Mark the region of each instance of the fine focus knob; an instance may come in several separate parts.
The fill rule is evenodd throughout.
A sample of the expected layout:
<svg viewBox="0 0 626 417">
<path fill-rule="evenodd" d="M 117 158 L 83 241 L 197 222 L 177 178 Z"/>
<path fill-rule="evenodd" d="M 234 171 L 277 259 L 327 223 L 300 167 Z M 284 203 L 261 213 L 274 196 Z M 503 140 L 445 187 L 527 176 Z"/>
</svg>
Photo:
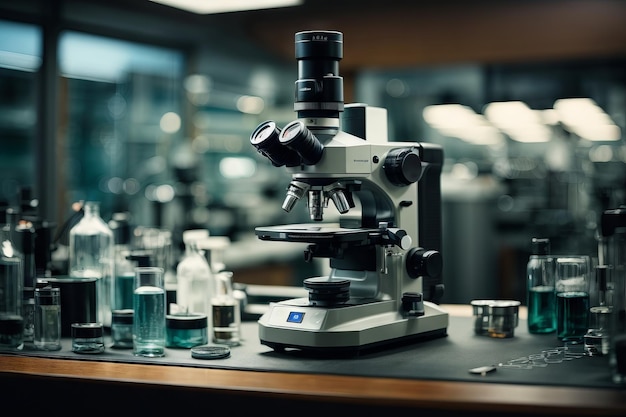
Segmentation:
<svg viewBox="0 0 626 417">
<path fill-rule="evenodd" d="M 392 184 L 399 186 L 409 185 L 419 180 L 422 174 L 422 166 L 421 159 L 414 148 L 401 148 L 391 150 L 387 155 L 383 168 L 386 175 Z"/>
<path fill-rule="evenodd" d="M 423 296 L 421 293 L 411 292 L 405 292 L 402 297 L 402 310 L 409 316 L 424 316 L 425 312 L 423 300 Z"/>
<path fill-rule="evenodd" d="M 443 266 L 443 262 L 441 254 L 437 251 L 433 250 L 426 250 L 422 248 L 413 248 L 407 253 L 406 267 L 408 275 L 412 278 L 417 278 L 421 276 L 435 277 L 441 274 Z"/>
</svg>

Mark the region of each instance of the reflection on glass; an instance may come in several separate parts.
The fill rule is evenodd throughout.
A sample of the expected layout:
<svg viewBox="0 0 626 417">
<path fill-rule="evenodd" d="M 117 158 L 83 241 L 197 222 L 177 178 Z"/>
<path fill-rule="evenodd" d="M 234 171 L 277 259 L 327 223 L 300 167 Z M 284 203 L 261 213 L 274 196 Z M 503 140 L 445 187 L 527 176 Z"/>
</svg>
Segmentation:
<svg viewBox="0 0 626 417">
<path fill-rule="evenodd" d="M 60 142 L 65 160 L 59 164 L 63 169 L 59 183 L 64 189 L 58 194 L 66 200 L 60 202 L 61 207 L 69 207 L 72 201 L 95 199 L 102 202 L 101 210 L 105 217 L 114 211 L 129 210 L 149 223 L 156 224 L 150 202 L 143 197 L 147 188 L 158 187 L 169 179 L 168 162 L 171 145 L 183 140 L 180 136 L 182 104 L 179 91 L 182 83 L 184 57 L 180 51 L 75 32 L 62 32 L 59 44 L 59 63 L 61 74 L 61 97 L 65 99 L 60 111 Z M 152 161 L 162 161 L 156 165 Z"/>
<path fill-rule="evenodd" d="M 33 185 L 34 177 L 35 158 L 34 153 L 36 110 L 36 75 L 41 63 L 41 30 L 36 26 L 0 20 L 0 185 L 0 201 L 13 204 L 20 188 Z"/>
</svg>

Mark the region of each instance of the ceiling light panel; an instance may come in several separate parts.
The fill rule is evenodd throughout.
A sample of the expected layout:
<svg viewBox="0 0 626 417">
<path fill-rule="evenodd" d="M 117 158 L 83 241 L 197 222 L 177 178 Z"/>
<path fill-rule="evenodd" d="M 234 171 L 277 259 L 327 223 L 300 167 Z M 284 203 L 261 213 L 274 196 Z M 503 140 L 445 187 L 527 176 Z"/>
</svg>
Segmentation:
<svg viewBox="0 0 626 417">
<path fill-rule="evenodd" d="M 230 0 L 226 1 L 220 0 L 149 0 L 151 1 L 199 14 L 212 14 L 251 10 L 296 6 L 302 4 L 302 0 Z"/>
</svg>

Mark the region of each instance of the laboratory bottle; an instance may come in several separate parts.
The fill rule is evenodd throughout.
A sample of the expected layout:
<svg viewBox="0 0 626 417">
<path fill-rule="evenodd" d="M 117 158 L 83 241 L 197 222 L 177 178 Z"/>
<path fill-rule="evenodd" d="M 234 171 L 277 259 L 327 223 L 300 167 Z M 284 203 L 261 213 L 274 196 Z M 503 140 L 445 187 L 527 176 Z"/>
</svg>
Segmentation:
<svg viewBox="0 0 626 417">
<path fill-rule="evenodd" d="M 53 350 L 61 350 L 61 308 L 60 289 L 49 286 L 35 289 L 35 327 L 34 344 L 37 349 L 54 351 Z"/>
<path fill-rule="evenodd" d="M 22 255 L 15 246 L 11 238 L 11 225 L 5 224 L 0 226 L 0 349 L 21 349 L 23 346 L 23 319 L 22 312 L 23 290 L 23 259 Z"/>
<path fill-rule="evenodd" d="M 177 266 L 177 285 L 176 302 L 179 312 L 194 313 L 202 313 L 207 315 L 210 324 L 211 310 L 210 305 L 215 286 L 214 282 L 214 278 L 209 265 L 204 255 L 198 248 L 198 241 L 202 232 L 193 230 L 194 233 L 184 233 L 183 238 L 185 246 L 185 253 Z"/>
<path fill-rule="evenodd" d="M 240 344 L 240 329 L 241 317 L 239 301 L 233 294 L 232 271 L 222 271 L 216 275 L 216 295 L 211 299 L 212 313 L 212 342 L 219 344 L 224 344 L 230 346 L 236 346 Z"/>
<path fill-rule="evenodd" d="M 75 278 L 96 278 L 97 312 L 98 321 L 106 327 L 111 327 L 111 301 L 113 297 L 112 286 L 114 267 L 114 243 L 113 232 L 100 216 L 99 203 L 92 201 L 86 201 L 83 206 L 84 214 L 80 221 L 70 229 L 69 238 L 69 276 Z"/>
<path fill-rule="evenodd" d="M 112 300 L 111 310 L 117 310 L 132 309 L 134 282 L 135 274 L 134 270 L 136 266 L 129 258 L 131 251 L 131 228 L 128 213 L 114 213 L 108 225 L 113 234 L 114 242 L 114 276 L 112 284 L 113 299 Z"/>
<path fill-rule="evenodd" d="M 527 266 L 527 301 L 528 315 L 527 319 L 528 331 L 535 334 L 542 334 L 551 333 L 556 331 L 556 300 L 555 287 L 554 264 L 552 257 L 550 255 L 550 240 L 547 238 L 533 238 L 531 242 L 532 250 Z"/>
</svg>

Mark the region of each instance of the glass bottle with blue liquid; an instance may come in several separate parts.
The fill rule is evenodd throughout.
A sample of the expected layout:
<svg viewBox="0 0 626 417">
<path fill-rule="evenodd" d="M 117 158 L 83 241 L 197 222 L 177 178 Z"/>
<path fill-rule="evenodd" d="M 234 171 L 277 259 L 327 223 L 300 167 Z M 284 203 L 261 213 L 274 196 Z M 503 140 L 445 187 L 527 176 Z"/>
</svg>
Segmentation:
<svg viewBox="0 0 626 417">
<path fill-rule="evenodd" d="M 532 246 L 532 252 L 527 265 L 527 297 L 528 317 L 527 321 L 529 333 L 538 334 L 546 334 L 556 332 L 556 303 L 554 265 L 553 259 L 550 254 L 550 240 L 547 238 L 533 238 L 531 242 Z"/>
</svg>

